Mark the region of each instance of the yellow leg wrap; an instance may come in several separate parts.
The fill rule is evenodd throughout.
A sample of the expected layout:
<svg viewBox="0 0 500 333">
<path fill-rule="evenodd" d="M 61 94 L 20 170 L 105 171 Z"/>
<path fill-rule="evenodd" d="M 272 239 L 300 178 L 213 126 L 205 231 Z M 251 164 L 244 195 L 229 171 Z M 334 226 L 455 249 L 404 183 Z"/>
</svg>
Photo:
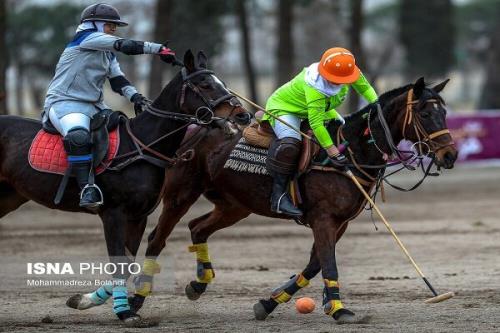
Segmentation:
<svg viewBox="0 0 500 333">
<path fill-rule="evenodd" d="M 324 306 L 324 311 L 327 315 L 331 316 L 332 315 L 336 312 L 344 307 L 340 299 L 330 299 Z M 328 290 L 327 298 L 328 297 L 335 298 L 339 298 L 339 290 L 340 286 L 338 281 L 334 280 L 332 280 L 324 279 L 324 282 L 325 286 Z M 333 290 L 330 288 L 334 288 Z"/>
<path fill-rule="evenodd" d="M 153 259 L 145 259 L 143 263 L 143 267 L 142 272 L 144 275 L 148 275 L 152 276 L 152 275 L 160 273 L 161 269 L 161 266 Z"/>
<path fill-rule="evenodd" d="M 308 280 L 301 274 L 299 274 L 297 279 L 295 283 L 301 288 L 306 287 L 308 284 L 309 286 L 309 280 Z"/>
<path fill-rule="evenodd" d="M 292 296 L 288 294 L 288 293 L 283 290 L 279 294 L 273 295 L 271 296 L 273 300 L 277 302 L 278 303 L 284 303 L 288 302 L 291 298 Z"/>
<path fill-rule="evenodd" d="M 339 300 L 330 300 L 326 305 L 325 303 L 324 310 L 325 314 L 331 316 L 336 312 L 344 307 L 341 301 Z"/>
<path fill-rule="evenodd" d="M 188 247 L 190 252 L 196 252 L 196 257 L 198 265 L 197 266 L 197 275 L 196 280 L 200 283 L 211 283 L 215 276 L 214 270 L 210 267 L 211 268 L 203 267 L 211 262 L 210 257 L 208 251 L 208 243 L 200 243 L 198 244 L 194 244 Z"/>
<path fill-rule="evenodd" d="M 152 293 L 153 287 L 153 275 L 160 273 L 161 269 L 160 265 L 153 259 L 145 259 L 143 264 L 142 273 L 137 279 L 135 285 L 135 294 L 145 297 L 149 297 Z"/>
<path fill-rule="evenodd" d="M 339 282 L 335 280 L 332 280 L 324 279 L 325 286 L 329 288 L 335 287 L 340 288 Z"/>
</svg>

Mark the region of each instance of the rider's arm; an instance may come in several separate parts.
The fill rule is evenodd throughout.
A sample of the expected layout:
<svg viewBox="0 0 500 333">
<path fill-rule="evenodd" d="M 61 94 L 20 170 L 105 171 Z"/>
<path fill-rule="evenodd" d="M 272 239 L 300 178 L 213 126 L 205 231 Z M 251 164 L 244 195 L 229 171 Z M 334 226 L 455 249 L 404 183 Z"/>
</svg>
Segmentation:
<svg viewBox="0 0 500 333">
<path fill-rule="evenodd" d="M 158 54 L 164 45 L 150 42 L 138 41 L 116 37 L 112 35 L 99 32 L 94 32 L 87 37 L 78 45 L 82 48 L 94 50 L 115 52 L 118 51 L 128 55 L 147 54 Z"/>
<path fill-rule="evenodd" d="M 120 66 L 115 56 L 113 54 L 113 58 L 111 61 L 108 77 L 112 90 L 117 93 L 125 97 L 130 101 L 132 96 L 138 92 L 136 88 L 128 81 L 124 74 L 121 70 Z"/>
<path fill-rule="evenodd" d="M 362 96 L 368 103 L 373 103 L 378 100 L 378 96 L 374 89 L 370 84 L 364 75 L 361 73 L 359 78 L 352 85 L 352 86 L 358 94 Z"/>
<path fill-rule="evenodd" d="M 324 125 L 325 117 L 325 111 L 327 98 L 317 90 L 309 86 L 305 86 L 304 90 L 307 106 L 309 124 L 321 146 L 324 148 L 328 148 L 332 146 L 333 142 L 327 130 Z"/>
</svg>

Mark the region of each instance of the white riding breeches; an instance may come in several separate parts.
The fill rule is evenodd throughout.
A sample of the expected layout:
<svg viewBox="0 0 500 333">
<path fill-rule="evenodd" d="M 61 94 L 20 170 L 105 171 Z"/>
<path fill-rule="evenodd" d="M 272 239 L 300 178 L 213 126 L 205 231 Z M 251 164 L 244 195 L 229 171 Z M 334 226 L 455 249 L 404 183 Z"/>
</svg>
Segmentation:
<svg viewBox="0 0 500 333">
<path fill-rule="evenodd" d="M 49 114 L 49 118 L 52 124 L 61 134 L 61 135 L 66 136 L 68 132 L 72 129 L 77 127 L 84 128 L 90 131 L 90 122 L 91 118 L 85 114 L 81 113 L 70 113 L 60 118 L 58 118 L 56 113 L 54 109 L 50 107 Z"/>
<path fill-rule="evenodd" d="M 287 137 L 292 137 L 298 140 L 302 140 L 301 134 L 295 130 L 275 119 L 273 129 L 276 135 L 280 139 Z M 301 119 L 296 116 L 288 114 L 289 115 L 284 115 L 277 117 L 290 125 L 295 129 L 300 130 Z"/>
</svg>

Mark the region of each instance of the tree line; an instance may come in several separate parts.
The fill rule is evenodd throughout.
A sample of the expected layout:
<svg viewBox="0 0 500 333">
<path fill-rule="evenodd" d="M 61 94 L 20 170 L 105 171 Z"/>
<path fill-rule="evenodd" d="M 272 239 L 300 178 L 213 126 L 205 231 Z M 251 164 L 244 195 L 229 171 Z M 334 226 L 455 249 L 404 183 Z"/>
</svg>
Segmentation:
<svg viewBox="0 0 500 333">
<path fill-rule="evenodd" d="M 448 0 L 425 1 L 415 0 L 402 0 L 389 2 L 368 11 L 365 0 L 275 0 L 271 3 L 258 0 L 157 0 L 153 7 L 154 19 L 151 40 L 162 42 L 175 37 L 175 49 L 180 54 L 194 45 L 212 57 L 223 51 L 227 17 L 232 17 L 239 37 L 242 68 L 250 96 L 254 100 L 259 101 L 257 85 L 260 71 L 260 59 L 253 50 L 260 46 L 254 35 L 257 15 L 272 18 L 275 24 L 275 52 L 265 57 L 275 57 L 274 84 L 278 86 L 289 80 L 303 67 L 318 58 L 320 50 L 328 46 L 343 45 L 352 50 L 360 67 L 373 83 L 386 74 L 396 72 L 409 81 L 421 76 L 439 79 L 457 68 L 465 74 L 479 70 L 484 71 L 485 77 L 478 107 L 485 109 L 500 109 L 500 63 L 500 0 L 482 0 L 459 2 Z M 0 0 L 0 94 L 0 113 L 8 114 L 6 99 L 12 99 L 17 110 L 24 110 L 23 91 L 28 91 L 33 105 L 40 109 L 48 81 L 53 74 L 58 57 L 73 34 L 82 7 L 68 2 L 59 2 L 54 5 L 43 5 L 32 2 Z M 152 56 L 148 78 L 148 96 L 157 96 L 167 69 Z M 15 96 L 6 96 L 6 72 L 8 67 L 15 73 Z M 137 76 L 133 57 L 122 58 L 131 81 Z M 123 12 L 133 17 L 133 2 L 129 0 L 113 2 Z M 350 99 L 349 111 L 357 109 L 358 101 L 354 94 Z M 399 67 L 393 65 L 399 55 L 402 59 Z"/>
</svg>

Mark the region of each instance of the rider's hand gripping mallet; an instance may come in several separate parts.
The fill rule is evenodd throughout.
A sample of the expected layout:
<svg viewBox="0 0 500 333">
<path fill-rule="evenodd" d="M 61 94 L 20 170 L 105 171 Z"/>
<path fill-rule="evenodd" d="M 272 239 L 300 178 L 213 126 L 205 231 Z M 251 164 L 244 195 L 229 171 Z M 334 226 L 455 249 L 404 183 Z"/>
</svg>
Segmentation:
<svg viewBox="0 0 500 333">
<path fill-rule="evenodd" d="M 437 293 L 425 276 L 411 256 L 394 231 L 388 222 L 382 214 L 371 198 L 363 188 L 358 181 L 351 171 L 352 170 L 347 170 L 347 174 L 355 184 L 372 206 L 375 210 L 392 236 L 393 236 L 397 243 L 416 270 L 419 275 L 421 276 L 425 283 L 431 291 L 433 293 L 434 297 L 425 300 L 425 303 L 436 303 L 452 298 L 454 295 L 453 291 L 439 295 Z"/>
</svg>

